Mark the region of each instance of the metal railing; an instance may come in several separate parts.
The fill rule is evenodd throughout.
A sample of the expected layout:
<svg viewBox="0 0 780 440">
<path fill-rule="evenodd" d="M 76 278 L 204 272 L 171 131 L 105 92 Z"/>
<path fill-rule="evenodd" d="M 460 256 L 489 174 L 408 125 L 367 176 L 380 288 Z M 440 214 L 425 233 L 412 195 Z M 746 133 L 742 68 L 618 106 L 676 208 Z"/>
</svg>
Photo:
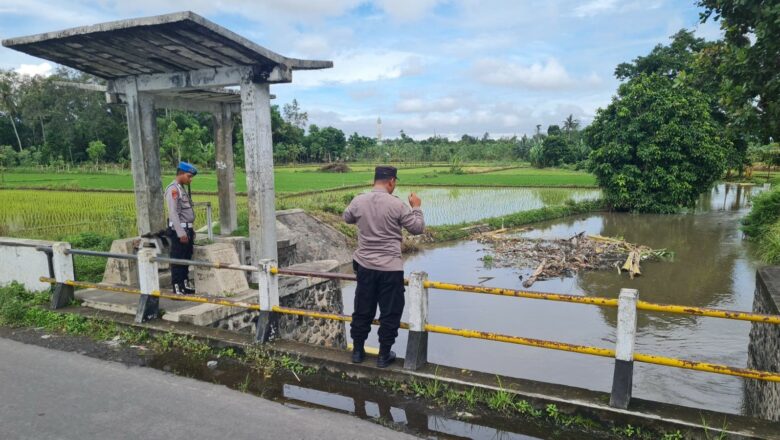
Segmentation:
<svg viewBox="0 0 780 440">
<path fill-rule="evenodd" d="M 616 359 L 610 405 L 626 409 L 630 400 L 634 361 L 646 363 L 780 383 L 780 373 L 750 369 L 635 352 L 636 324 L 638 311 L 684 314 L 775 325 L 780 325 L 780 316 L 710 308 L 655 303 L 638 300 L 638 291 L 631 289 L 622 289 L 619 298 L 591 297 L 429 281 L 425 272 L 413 272 L 406 281 L 410 319 L 408 323 L 401 323 L 401 327 L 409 331 L 404 368 L 416 370 L 427 363 L 427 334 L 432 333 L 452 335 L 611 358 Z M 309 277 L 334 280 L 356 280 L 354 275 L 340 273 L 305 271 L 279 268 L 274 260 L 262 260 L 258 266 L 221 263 L 217 262 L 175 259 L 159 256 L 155 248 L 143 248 L 135 255 L 131 255 L 71 249 L 69 243 L 56 243 L 51 248 L 38 246 L 39 250 L 51 249 L 54 263 L 53 277 L 41 277 L 41 281 L 56 285 L 54 296 L 71 294 L 74 287 L 93 288 L 141 296 L 135 320 L 139 323 L 159 316 L 159 298 L 204 303 L 255 310 L 259 313 L 256 338 L 257 343 L 268 342 L 272 314 L 285 314 L 349 322 L 351 316 L 279 306 L 278 276 Z M 573 344 L 443 326 L 428 322 L 428 289 L 573 303 L 618 308 L 616 345 L 614 349 Z M 256 272 L 259 276 L 257 303 L 219 299 L 207 296 L 181 295 L 160 291 L 158 275 L 158 263 L 182 264 L 220 269 Z M 72 255 L 85 255 L 137 260 L 140 288 L 136 289 L 104 284 L 74 281 Z M 63 298 L 53 298 L 52 304 L 68 304 Z"/>
<path fill-rule="evenodd" d="M 211 202 L 194 202 L 193 205 L 194 207 L 201 206 L 206 206 L 207 233 L 208 239 L 212 242 L 214 238 L 213 229 L 213 220 L 212 207 Z"/>
</svg>

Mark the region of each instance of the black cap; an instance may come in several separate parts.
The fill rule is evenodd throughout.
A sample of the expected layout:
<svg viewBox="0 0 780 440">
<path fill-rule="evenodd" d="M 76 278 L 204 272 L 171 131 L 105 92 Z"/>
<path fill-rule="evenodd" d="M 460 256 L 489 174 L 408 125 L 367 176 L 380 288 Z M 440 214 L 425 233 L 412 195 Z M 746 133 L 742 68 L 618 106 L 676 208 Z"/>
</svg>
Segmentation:
<svg viewBox="0 0 780 440">
<path fill-rule="evenodd" d="M 375 169 L 375 173 L 374 180 L 386 180 L 392 178 L 397 178 L 397 168 L 390 166 L 377 166 Z"/>
</svg>

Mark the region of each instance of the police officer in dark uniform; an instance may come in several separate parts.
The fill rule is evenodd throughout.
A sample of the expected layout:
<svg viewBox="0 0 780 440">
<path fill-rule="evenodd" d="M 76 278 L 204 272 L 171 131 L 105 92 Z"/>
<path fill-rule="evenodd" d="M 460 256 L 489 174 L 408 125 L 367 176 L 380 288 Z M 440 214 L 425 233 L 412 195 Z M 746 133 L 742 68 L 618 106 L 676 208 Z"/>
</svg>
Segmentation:
<svg viewBox="0 0 780 440">
<path fill-rule="evenodd" d="M 193 165 L 186 162 L 180 162 L 177 167 L 177 174 L 175 180 L 166 188 L 165 197 L 168 209 L 168 227 L 167 232 L 171 245 L 170 254 L 171 258 L 188 260 L 192 259 L 195 234 L 193 227 L 195 215 L 190 195 L 183 187 L 189 186 L 193 178 L 197 174 L 197 170 Z M 195 290 L 188 277 L 189 266 L 171 264 L 172 285 L 176 294 L 194 294 Z"/>
</svg>

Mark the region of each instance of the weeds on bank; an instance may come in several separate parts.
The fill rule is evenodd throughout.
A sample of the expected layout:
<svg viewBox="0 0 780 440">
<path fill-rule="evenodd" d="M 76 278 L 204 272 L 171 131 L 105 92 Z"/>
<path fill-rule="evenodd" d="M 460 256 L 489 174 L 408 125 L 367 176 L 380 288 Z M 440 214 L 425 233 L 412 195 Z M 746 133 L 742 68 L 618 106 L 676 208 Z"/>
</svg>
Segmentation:
<svg viewBox="0 0 780 440">
<path fill-rule="evenodd" d="M 137 346 L 143 344 L 160 354 L 176 350 L 187 356 L 200 360 L 204 360 L 212 356 L 219 358 L 234 358 L 267 375 L 280 371 L 287 371 L 297 376 L 314 374 L 317 370 L 303 365 L 299 358 L 287 354 L 279 355 L 268 352 L 265 348 L 253 347 L 246 349 L 243 356 L 234 348 L 213 349 L 209 344 L 190 336 L 177 335 L 169 332 L 163 332 L 152 335 L 145 329 L 123 328 L 109 321 L 73 314 L 52 312 L 43 307 L 49 302 L 49 292 L 33 293 L 26 291 L 21 284 L 13 283 L 8 286 L 0 288 L 0 325 L 12 327 L 31 327 L 53 332 L 86 336 L 96 340 L 108 340 L 117 339 L 127 345 Z"/>
<path fill-rule="evenodd" d="M 396 393 L 412 395 L 455 409 L 465 409 L 472 410 L 480 408 L 508 416 L 518 416 L 542 423 L 547 423 L 564 430 L 573 430 L 591 432 L 608 432 L 612 438 L 626 438 L 644 440 L 654 439 L 671 440 L 682 440 L 686 437 L 679 431 L 671 433 L 651 431 L 647 429 L 630 425 L 606 427 L 597 421 L 581 415 L 563 413 L 556 404 L 548 404 L 542 408 L 538 408 L 528 401 L 519 398 L 510 390 L 505 388 L 498 377 L 498 389 L 491 392 L 476 388 L 461 390 L 453 388 L 441 380 L 436 375 L 433 380 L 413 380 L 407 383 L 383 379 L 376 379 L 370 384 Z M 726 438 L 722 435 L 716 439 Z"/>
</svg>

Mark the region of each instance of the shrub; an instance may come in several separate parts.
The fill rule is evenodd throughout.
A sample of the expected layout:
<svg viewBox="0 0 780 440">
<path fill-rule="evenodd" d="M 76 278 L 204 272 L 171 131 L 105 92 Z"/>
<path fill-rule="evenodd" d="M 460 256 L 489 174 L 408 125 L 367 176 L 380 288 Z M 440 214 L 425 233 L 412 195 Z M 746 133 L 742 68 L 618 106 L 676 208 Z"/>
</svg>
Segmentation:
<svg viewBox="0 0 780 440">
<path fill-rule="evenodd" d="M 757 196 L 753 199 L 753 205 L 751 210 L 747 216 L 742 220 L 742 229 L 744 233 L 750 237 L 758 239 L 762 237 L 780 218 L 780 189 L 774 189 Z"/>
<path fill-rule="evenodd" d="M 339 173 L 343 173 L 352 172 L 351 168 L 344 163 L 340 162 L 332 163 L 323 166 L 318 170 L 325 172 Z"/>
</svg>

